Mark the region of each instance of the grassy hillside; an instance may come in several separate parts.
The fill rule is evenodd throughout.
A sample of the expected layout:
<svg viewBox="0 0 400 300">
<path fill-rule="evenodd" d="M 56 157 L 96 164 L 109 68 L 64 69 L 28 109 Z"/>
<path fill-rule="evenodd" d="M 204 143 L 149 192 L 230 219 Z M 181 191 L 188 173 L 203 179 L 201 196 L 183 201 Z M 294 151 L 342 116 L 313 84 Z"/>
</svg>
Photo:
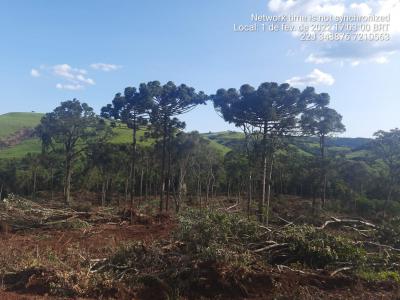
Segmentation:
<svg viewBox="0 0 400 300">
<path fill-rule="evenodd" d="M 8 148 L 0 149 L 0 159 L 6 159 L 21 158 L 25 156 L 26 154 L 31 153 L 33 154 L 42 152 L 41 151 L 41 147 L 40 140 L 36 138 L 32 138 L 23 141 L 19 144 L 15 146 Z"/>
<path fill-rule="evenodd" d="M 0 115 L 0 139 L 5 138 L 11 135 L 17 131 L 26 128 L 33 128 L 38 125 L 43 114 L 39 113 L 20 113 L 15 112 L 11 113 Z"/>
<path fill-rule="evenodd" d="M 15 133 L 24 128 L 34 128 L 38 125 L 43 114 L 37 113 L 7 113 L 9 114 L 0 115 L 0 140 L 5 139 L 11 136 Z M 14 146 L 6 148 L 0 148 L 0 159 L 20 158 L 24 156 L 28 153 L 40 153 L 41 147 L 39 139 L 35 138 L 31 138 L 22 141 L 18 144 Z M 113 129 L 114 135 L 111 140 L 111 143 L 118 144 L 132 143 L 132 130 L 121 124 L 114 128 Z M 224 154 L 230 151 L 230 148 L 216 141 L 210 139 L 211 145 Z M 145 145 L 149 145 L 152 141 L 143 139 L 145 131 L 141 129 L 138 133 L 137 139 L 139 144 Z"/>
<path fill-rule="evenodd" d="M 5 139 L 24 128 L 33 128 L 38 125 L 43 114 L 37 113 L 8 113 L 0 116 L 0 140 Z M 359 138 L 330 138 L 327 143 L 330 152 L 345 154 L 348 158 L 355 159 L 368 155 L 368 151 L 367 146 L 371 139 Z M 244 137 L 242 133 L 231 131 L 223 131 L 225 132 L 207 133 L 201 135 L 209 141 L 212 146 L 223 154 L 225 154 L 231 150 L 242 146 Z M 0 148 L 0 159 L 19 158 L 23 157 L 28 153 L 39 153 L 41 149 L 40 142 L 37 138 L 30 138 L 12 147 L 6 148 Z M 296 148 L 305 155 L 318 154 L 319 148 L 318 138 L 304 137 L 302 138 L 294 138 L 290 140 L 292 147 Z M 131 143 L 132 139 L 132 130 L 123 125 L 119 125 L 113 129 L 115 135 L 110 142 L 117 144 Z M 138 139 L 139 143 L 148 145 L 152 142 L 148 140 L 142 140 L 145 131 L 138 131 Z"/>
<path fill-rule="evenodd" d="M 327 139 L 327 147 L 330 153 L 335 154 L 343 154 L 350 158 L 357 158 L 366 156 L 369 152 L 368 149 L 368 145 L 371 141 L 371 139 L 365 138 L 351 138 L 333 137 Z M 238 148 L 243 146 L 244 134 L 240 132 L 228 131 L 211 133 L 206 133 L 203 135 L 213 142 L 223 146 L 226 152 L 233 148 Z M 304 155 L 312 155 L 310 154 L 318 155 L 320 150 L 319 141 L 317 137 L 296 137 L 294 138 L 289 138 L 288 141 L 294 149 L 296 147 L 298 151 Z"/>
<path fill-rule="evenodd" d="M 24 113 L 17 112 L 13 113 L 9 113 L 0 115 L 0 140 L 5 139 L 22 129 L 27 128 L 34 128 L 39 124 L 43 114 L 37 113 Z M 0 148 L 0 159 L 20 158 L 24 156 L 28 153 L 40 153 L 41 147 L 39 139 L 35 138 L 31 138 L 22 141 L 18 144 L 12 147 L 4 148 Z M 110 142 L 117 144 L 124 143 L 130 143 L 132 138 L 132 134 L 131 130 L 124 126 L 120 126 L 113 129 L 115 135 Z M 138 139 L 145 134 L 143 131 L 138 133 Z"/>
<path fill-rule="evenodd" d="M 39 138 L 31 138 L 21 142 L 17 145 L 12 147 L 0 149 L 0 159 L 5 159 L 20 158 L 24 157 L 28 153 L 41 153 L 41 144 Z M 130 143 L 132 137 L 132 133 L 130 129 L 124 128 L 117 128 L 113 130 L 116 135 L 111 139 L 111 143 L 117 144 Z M 138 138 L 140 138 L 144 133 L 143 131 L 138 133 Z"/>
</svg>

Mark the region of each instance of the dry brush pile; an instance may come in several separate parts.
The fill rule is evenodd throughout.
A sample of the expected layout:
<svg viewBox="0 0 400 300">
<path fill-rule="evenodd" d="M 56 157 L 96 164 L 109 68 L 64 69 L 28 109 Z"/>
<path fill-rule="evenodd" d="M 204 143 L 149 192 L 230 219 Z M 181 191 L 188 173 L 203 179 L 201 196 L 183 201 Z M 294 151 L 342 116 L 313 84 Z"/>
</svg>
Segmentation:
<svg viewBox="0 0 400 300">
<path fill-rule="evenodd" d="M 82 257 L 77 260 L 77 265 L 50 269 L 46 266 L 36 265 L 3 275 L 3 281 L 10 290 L 26 291 L 59 296 L 102 297 L 106 299 L 130 299 L 134 297 L 141 299 L 216 298 L 273 297 L 283 295 L 301 297 L 317 293 L 327 288 L 348 290 L 361 285 L 361 292 L 365 289 L 388 289 L 387 285 L 383 288 L 369 282 L 391 281 L 390 292 L 398 291 L 400 255 L 400 233 L 397 219 L 385 224 L 375 225 L 365 220 L 332 218 L 316 226 L 285 221 L 267 227 L 240 214 L 226 211 L 187 209 L 178 216 L 178 226 L 170 238 L 156 239 L 145 242 L 133 241 L 121 244 L 108 255 L 103 257 Z M 128 213 L 119 214 L 106 209 L 93 212 L 78 212 L 69 208 L 46 208 L 34 202 L 18 198 L 4 202 L 0 215 L 15 231 L 25 228 L 57 228 L 78 220 L 80 225 L 93 226 L 101 222 L 121 222 Z"/>
<path fill-rule="evenodd" d="M 77 207 L 76 209 L 69 207 L 63 207 L 56 204 L 52 208 L 48 204 L 42 205 L 37 202 L 13 195 L 12 195 L 0 203 L 0 223 L 2 231 L 10 231 L 14 232 L 23 230 L 36 229 L 69 229 L 89 227 L 96 224 L 103 223 L 119 223 L 123 221 L 127 221 L 131 219 L 131 214 L 126 211 L 119 211 L 118 209 L 110 207 L 99 208 L 92 210 L 88 207 Z M 144 220 L 146 216 L 133 211 L 134 218 Z"/>
<path fill-rule="evenodd" d="M 319 227 L 304 225 L 296 225 L 289 222 L 281 226 L 266 227 L 255 221 L 251 221 L 240 215 L 204 210 L 189 210 L 179 216 L 179 227 L 172 240 L 157 241 L 150 244 L 131 244 L 121 249 L 111 257 L 93 266 L 92 272 L 104 272 L 128 286 L 144 287 L 142 291 L 164 295 L 164 299 L 182 296 L 191 298 L 202 297 L 214 297 L 239 298 L 259 295 L 260 290 L 256 290 L 258 281 L 262 281 L 261 290 L 275 296 L 283 294 L 281 282 L 270 275 L 276 272 L 292 272 L 307 279 L 305 285 L 317 281 L 322 286 L 329 285 L 343 289 L 343 279 L 346 288 L 357 286 L 356 281 L 360 280 L 370 288 L 374 287 L 367 280 L 377 281 L 388 280 L 392 282 L 391 289 L 398 291 L 399 269 L 400 251 L 392 245 L 380 243 L 387 226 L 377 226 L 364 220 L 342 219 L 332 218 Z"/>
</svg>

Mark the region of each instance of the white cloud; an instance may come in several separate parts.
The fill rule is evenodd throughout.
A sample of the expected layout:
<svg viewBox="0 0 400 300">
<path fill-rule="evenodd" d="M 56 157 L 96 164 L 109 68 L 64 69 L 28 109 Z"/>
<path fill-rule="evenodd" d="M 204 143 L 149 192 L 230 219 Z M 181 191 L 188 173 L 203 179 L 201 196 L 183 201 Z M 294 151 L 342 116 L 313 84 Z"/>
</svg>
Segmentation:
<svg viewBox="0 0 400 300">
<path fill-rule="evenodd" d="M 287 80 L 287 83 L 294 86 L 305 86 L 309 85 L 313 86 L 318 85 L 326 85 L 330 86 L 334 84 L 335 80 L 331 74 L 325 73 L 321 71 L 318 69 L 314 69 L 311 73 L 307 75 L 302 77 L 298 76 L 292 77 L 293 78 Z"/>
<path fill-rule="evenodd" d="M 351 3 L 349 7 L 349 10 L 353 13 L 358 15 L 362 15 L 366 16 L 371 14 L 372 12 L 372 10 L 370 6 L 366 3 Z"/>
<path fill-rule="evenodd" d="M 347 41 L 329 42 L 318 42 L 308 43 L 306 46 L 309 53 L 306 62 L 318 64 L 337 62 L 341 64 L 345 63 L 353 66 L 363 63 L 384 63 L 388 62 L 391 56 L 396 53 L 400 53 L 400 0 L 297 0 L 269 0 L 268 7 L 271 12 L 280 15 L 288 15 L 292 14 L 301 16 L 314 15 L 343 16 L 364 15 L 362 16 L 375 15 L 385 16 L 390 14 L 390 21 L 389 32 L 391 36 L 391 40 L 386 42 L 351 42 Z M 293 37 L 298 38 L 298 32 L 292 32 Z M 373 33 L 384 33 L 384 31 L 373 31 Z M 374 23 L 368 23 L 373 27 Z"/>
<path fill-rule="evenodd" d="M 57 89 L 73 90 L 76 91 L 74 90 L 79 90 L 84 89 L 84 86 L 80 84 L 65 84 L 57 83 L 56 86 Z"/>
<path fill-rule="evenodd" d="M 75 68 L 68 64 L 59 64 L 51 66 L 42 65 L 37 69 L 31 69 L 31 76 L 35 77 L 39 77 L 43 74 L 47 75 L 46 78 L 51 77 L 56 78 L 58 82 L 56 85 L 56 89 L 73 90 L 81 90 L 89 86 L 95 85 L 95 80 L 88 76 L 87 70 L 79 68 Z"/>
<path fill-rule="evenodd" d="M 82 75 L 80 74 L 76 76 L 76 79 L 81 82 L 85 83 L 89 85 L 94 85 L 95 83 L 93 79 L 91 78 L 86 78 Z"/>
<path fill-rule="evenodd" d="M 328 63 L 332 61 L 332 59 L 327 57 L 319 57 L 312 53 L 307 57 L 306 62 L 308 62 L 318 64 L 323 64 Z"/>
<path fill-rule="evenodd" d="M 91 78 L 86 77 L 87 71 L 84 69 L 74 68 L 67 64 L 59 64 L 61 65 L 56 65 L 52 67 L 54 74 L 55 75 L 64 79 L 74 84 L 75 85 L 79 84 L 77 83 L 88 85 L 94 85 L 95 83 L 93 79 Z"/>
<path fill-rule="evenodd" d="M 36 69 L 31 69 L 31 72 L 30 73 L 32 77 L 40 77 L 41 76 L 40 72 Z"/>
<path fill-rule="evenodd" d="M 90 65 L 90 67 L 96 70 L 99 70 L 107 72 L 112 71 L 114 71 L 119 69 L 122 67 L 119 65 L 112 64 L 100 63 L 94 63 Z"/>
<path fill-rule="evenodd" d="M 375 60 L 376 63 L 380 64 L 384 64 L 389 62 L 389 61 L 387 56 L 379 56 L 381 57 L 376 57 Z"/>
</svg>

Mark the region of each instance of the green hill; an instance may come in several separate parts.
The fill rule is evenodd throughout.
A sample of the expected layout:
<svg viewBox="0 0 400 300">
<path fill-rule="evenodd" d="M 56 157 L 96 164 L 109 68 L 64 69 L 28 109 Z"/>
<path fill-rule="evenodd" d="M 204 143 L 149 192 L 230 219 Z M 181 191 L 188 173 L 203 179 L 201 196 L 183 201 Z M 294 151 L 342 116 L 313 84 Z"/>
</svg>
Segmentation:
<svg viewBox="0 0 400 300">
<path fill-rule="evenodd" d="M 20 130 L 29 129 L 33 130 L 40 122 L 41 117 L 45 114 L 35 113 L 8 113 L 6 114 L 0 115 L 0 159 L 4 159 L 21 158 L 28 153 L 40 153 L 41 147 L 39 139 L 34 137 L 30 137 L 20 138 L 20 140 L 14 141 L 13 146 L 1 146 L 1 141 L 5 141 L 16 135 Z M 120 144 L 131 143 L 132 139 L 132 131 L 124 125 L 118 124 L 113 130 L 115 134 L 111 140 L 111 143 Z M 224 154 L 230 151 L 230 148 L 216 141 L 209 139 L 212 146 L 222 153 Z M 140 139 L 144 136 L 145 130 L 138 131 L 138 138 L 139 144 L 150 144 L 152 141 Z"/>
<path fill-rule="evenodd" d="M 13 146 L 1 146 L 1 142 L 11 138 L 22 130 L 27 129 L 33 130 L 40 122 L 41 119 L 44 114 L 38 113 L 26 113 L 14 112 L 0 115 L 0 159 L 20 158 L 24 156 L 28 153 L 40 153 L 41 147 L 39 139 L 34 137 L 21 137 L 19 141 L 14 141 Z M 113 143 L 130 143 L 132 138 L 132 133 L 130 129 L 122 125 L 113 129 L 115 134 L 111 141 Z M 138 133 L 138 138 L 144 135 L 144 131 Z"/>
<path fill-rule="evenodd" d="M 39 153 L 41 150 L 40 142 L 37 138 L 30 136 L 17 135 L 25 130 L 31 129 L 30 131 L 38 125 L 43 114 L 39 113 L 24 113 L 14 112 L 0 115 L 0 159 L 20 158 L 24 156 L 28 153 Z M 352 159 L 356 159 L 368 156 L 368 145 L 371 140 L 363 138 L 337 138 L 329 138 L 327 144 L 330 152 L 343 154 Z M 244 140 L 244 136 L 241 132 L 227 131 L 222 132 L 208 133 L 201 134 L 203 137 L 210 141 L 210 145 L 222 153 L 225 154 L 232 149 L 243 147 Z M 319 148 L 318 139 L 311 137 L 290 138 L 289 143 L 295 148 L 305 155 L 318 154 Z M 113 130 L 115 134 L 110 143 L 118 144 L 131 143 L 132 139 L 132 130 L 119 123 Z M 140 141 L 144 135 L 144 131 L 139 131 L 138 136 L 139 143 L 146 144 L 150 144 L 150 141 Z M 13 141 L 11 146 L 4 142 L 10 140 L 11 137 Z"/>
<path fill-rule="evenodd" d="M 365 138 L 353 138 L 333 137 L 327 139 L 327 147 L 329 152 L 333 154 L 343 154 L 352 159 L 355 158 L 365 157 L 369 153 L 368 149 L 371 139 Z M 243 148 L 244 144 L 244 134 L 240 132 L 228 131 L 211 133 L 202 134 L 207 138 L 216 143 L 225 147 L 225 149 L 234 149 Z M 301 153 L 305 155 L 319 155 L 319 139 L 315 137 L 293 137 L 287 139 L 287 142 Z"/>
<path fill-rule="evenodd" d="M 13 112 L 1 115 L 0 116 L 0 139 L 5 138 L 22 129 L 27 128 L 33 128 L 39 124 L 41 118 L 42 118 L 43 114 L 39 113 L 27 113 Z"/>
</svg>

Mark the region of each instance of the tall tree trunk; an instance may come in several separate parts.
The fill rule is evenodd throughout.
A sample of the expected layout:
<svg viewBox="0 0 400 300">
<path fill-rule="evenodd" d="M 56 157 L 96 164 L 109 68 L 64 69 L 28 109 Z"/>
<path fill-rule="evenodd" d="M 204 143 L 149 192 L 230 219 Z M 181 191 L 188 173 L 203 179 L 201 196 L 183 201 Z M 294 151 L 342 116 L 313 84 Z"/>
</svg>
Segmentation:
<svg viewBox="0 0 400 300">
<path fill-rule="evenodd" d="M 50 171 L 51 177 L 51 201 L 53 201 L 54 195 L 54 171 L 52 167 Z"/>
<path fill-rule="evenodd" d="M 71 159 L 69 155 L 70 154 L 67 154 L 66 163 L 66 172 L 65 177 L 64 192 L 65 204 L 68 205 L 70 204 L 70 198 L 71 182 L 72 172 L 71 163 Z"/>
<path fill-rule="evenodd" d="M 253 183 L 252 178 L 252 166 L 253 166 L 251 157 L 250 140 L 250 135 L 249 129 L 245 126 L 244 125 L 243 130 L 245 135 L 246 147 L 246 152 L 248 164 L 248 186 L 247 205 L 247 211 L 248 217 L 250 217 L 250 213 L 252 200 L 252 195 L 253 191 L 252 187 Z"/>
<path fill-rule="evenodd" d="M 147 157 L 146 162 L 146 171 L 145 188 L 145 202 L 147 202 L 148 198 L 149 180 L 150 182 L 149 169 L 149 160 Z M 151 191 L 151 186 L 150 189 Z"/>
<path fill-rule="evenodd" d="M 210 171 L 212 172 L 211 175 L 210 183 L 211 189 L 211 202 L 214 196 L 214 190 L 215 178 L 212 170 Z"/>
<path fill-rule="evenodd" d="M 250 215 L 251 206 L 252 200 L 252 174 L 251 170 L 249 170 L 248 185 L 248 193 L 247 206 L 247 210 L 248 218 Z"/>
<path fill-rule="evenodd" d="M 200 204 L 200 208 L 204 207 L 203 206 L 202 191 L 202 184 L 200 180 L 199 185 L 199 194 Z"/>
<path fill-rule="evenodd" d="M 383 212 L 383 218 L 387 217 L 386 216 L 386 210 L 388 205 L 391 200 L 391 198 L 393 190 L 392 186 L 394 185 L 390 184 L 390 187 L 386 198 L 384 203 Z M 390 181 L 393 182 L 393 180 Z"/>
<path fill-rule="evenodd" d="M 169 209 L 170 191 L 171 181 L 171 142 L 172 136 L 170 135 L 168 139 L 168 157 L 167 176 L 167 181 L 166 200 L 166 210 L 168 213 Z"/>
<path fill-rule="evenodd" d="M 125 181 L 125 206 L 128 202 L 128 197 L 129 183 L 129 179 L 128 177 Z"/>
<path fill-rule="evenodd" d="M 145 186 L 145 202 L 147 202 L 148 198 L 149 183 L 149 179 L 147 175 L 146 177 Z"/>
<path fill-rule="evenodd" d="M 130 184 L 131 182 L 130 191 L 130 195 L 131 205 L 133 208 L 134 203 L 135 189 L 135 174 L 136 154 L 136 150 L 137 138 L 136 140 L 137 129 L 136 118 L 133 118 L 132 139 L 132 158 L 131 165 Z"/>
<path fill-rule="evenodd" d="M 321 202 L 322 208 L 324 208 L 326 203 L 326 195 L 327 177 L 326 170 L 325 153 L 325 135 L 321 135 L 320 137 L 320 141 L 321 161 Z"/>
<path fill-rule="evenodd" d="M 200 175 L 198 175 L 197 180 L 197 201 L 200 205 L 201 201 L 201 193 L 200 188 L 201 190 L 200 181 Z"/>
<path fill-rule="evenodd" d="M 229 201 L 230 198 L 230 179 L 228 179 L 227 188 L 227 197 Z"/>
<path fill-rule="evenodd" d="M 177 197 L 176 206 L 176 210 L 177 214 L 180 210 L 180 208 L 182 201 L 182 193 L 184 182 L 185 173 L 182 166 L 180 168 L 180 172 L 178 182 L 178 188 Z"/>
<path fill-rule="evenodd" d="M 262 186 L 262 197 L 260 201 L 259 202 L 259 208 L 258 206 L 259 214 L 259 221 L 262 222 L 264 221 L 264 210 L 266 195 L 266 187 L 267 169 L 267 157 L 264 153 L 263 165 L 263 169 Z"/>
<path fill-rule="evenodd" d="M 103 206 L 105 206 L 106 194 L 106 183 L 104 179 L 102 182 L 102 186 L 101 201 L 101 206 L 105 207 Z"/>
<path fill-rule="evenodd" d="M 269 223 L 269 216 L 270 208 L 271 190 L 272 175 L 274 160 L 273 151 L 271 151 L 270 159 L 269 163 L 268 178 L 267 198 L 266 219 L 266 224 L 268 227 Z"/>
<path fill-rule="evenodd" d="M 130 217 L 130 223 L 133 224 L 134 220 L 133 221 L 134 216 L 133 211 L 134 206 L 135 188 L 135 180 L 136 176 L 135 172 L 136 154 L 136 136 L 137 128 L 136 119 L 134 116 L 133 121 L 133 134 L 132 149 L 132 153 L 131 174 L 131 181 L 130 198 L 131 202 Z"/>
<path fill-rule="evenodd" d="M 262 187 L 262 197 L 259 201 L 258 209 L 259 219 L 260 222 L 264 222 L 264 209 L 267 190 L 266 192 L 267 176 L 267 125 L 268 124 L 264 123 L 263 134 L 263 141 L 262 139 L 263 146 L 263 158 Z"/>
<path fill-rule="evenodd" d="M 210 179 L 211 181 L 210 176 L 208 176 L 206 186 L 206 206 L 209 202 L 209 193 L 210 181 Z"/>
<path fill-rule="evenodd" d="M 316 207 L 316 196 L 315 189 L 313 189 L 312 196 L 312 213 L 315 214 L 317 210 Z"/>
<path fill-rule="evenodd" d="M 163 210 L 164 200 L 165 180 L 166 182 L 165 175 L 165 169 L 166 151 L 166 147 L 167 127 L 167 120 L 164 120 L 163 136 L 162 147 L 162 156 L 161 175 L 160 195 L 160 201 L 159 208 L 161 213 Z"/>
<path fill-rule="evenodd" d="M 143 194 L 143 186 L 144 174 L 144 170 L 142 167 L 141 171 L 140 184 L 140 191 L 139 206 L 141 201 L 142 200 Z"/>
<path fill-rule="evenodd" d="M 109 177 L 107 177 L 106 186 L 106 192 L 105 196 L 106 204 L 111 204 L 113 199 L 112 194 L 112 185 L 113 179 Z"/>
<path fill-rule="evenodd" d="M 35 200 L 36 198 L 37 181 L 37 172 L 35 168 L 33 171 L 33 184 L 32 199 Z"/>
</svg>

